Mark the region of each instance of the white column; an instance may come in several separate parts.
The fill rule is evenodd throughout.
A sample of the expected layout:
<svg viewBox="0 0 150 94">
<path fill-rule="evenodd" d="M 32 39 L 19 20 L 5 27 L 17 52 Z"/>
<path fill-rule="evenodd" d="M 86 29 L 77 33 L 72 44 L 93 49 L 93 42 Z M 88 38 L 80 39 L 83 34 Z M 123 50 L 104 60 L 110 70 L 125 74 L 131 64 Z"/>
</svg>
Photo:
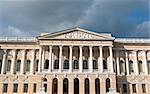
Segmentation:
<svg viewBox="0 0 150 94">
<path fill-rule="evenodd" d="M 3 74 L 4 73 L 6 68 L 5 67 L 6 59 L 7 53 L 7 49 L 3 51 L 3 56 L 2 65 L 1 74 Z"/>
<path fill-rule="evenodd" d="M 134 54 L 134 63 L 136 71 L 135 69 L 135 71 L 138 76 L 139 72 L 138 65 L 137 55 L 137 51 L 135 49 Z"/>
<path fill-rule="evenodd" d="M 30 66 L 30 74 L 33 74 L 34 72 L 34 67 L 35 55 L 35 50 L 32 50 L 32 58 Z"/>
<path fill-rule="evenodd" d="M 43 71 L 45 63 L 45 50 L 43 46 L 42 57 L 42 71 Z"/>
<path fill-rule="evenodd" d="M 49 70 L 47 71 L 51 72 L 52 70 L 52 65 L 51 67 L 52 63 L 52 46 L 50 44 L 49 49 Z"/>
<path fill-rule="evenodd" d="M 117 49 L 116 53 L 116 57 L 117 67 L 117 75 L 120 75 L 120 68 L 119 61 L 120 63 L 119 58 L 119 51 Z"/>
<path fill-rule="evenodd" d="M 83 70 L 82 65 L 83 67 L 82 58 L 82 46 L 79 46 L 80 51 L 79 64 L 80 72 L 84 71 Z"/>
<path fill-rule="evenodd" d="M 129 60 L 128 55 L 128 51 L 125 51 L 126 59 L 126 67 L 127 75 L 129 75 Z"/>
<path fill-rule="evenodd" d="M 21 65 L 20 69 L 21 67 L 20 71 L 22 72 L 19 73 L 23 75 L 24 73 L 24 68 L 25 60 L 26 50 L 24 50 L 26 49 L 22 50 L 22 56 Z"/>
<path fill-rule="evenodd" d="M 69 46 L 70 51 L 69 49 L 70 52 L 69 57 L 69 72 L 72 72 L 72 46 Z"/>
<path fill-rule="evenodd" d="M 103 72 L 103 52 L 102 48 L 104 47 L 100 46 L 99 45 L 99 50 L 100 54 L 99 52 L 100 56 L 98 66 L 99 69 L 102 74 Z"/>
<path fill-rule="evenodd" d="M 145 74 L 148 75 L 148 68 L 147 61 L 146 52 L 145 50 L 143 54 L 144 62 L 143 61 L 144 66 L 143 69 L 145 70 Z"/>
<path fill-rule="evenodd" d="M 59 72 L 63 71 L 62 70 L 62 47 L 64 46 L 59 46 Z"/>
<path fill-rule="evenodd" d="M 13 56 L 11 66 L 11 74 L 15 73 L 14 72 L 15 63 L 16 57 L 16 50 L 17 52 L 16 48 L 14 51 L 13 49 Z"/>
<path fill-rule="evenodd" d="M 109 46 L 110 59 L 110 72 L 113 73 L 114 72 L 113 69 L 113 57 L 112 50 L 112 46 Z"/>
<path fill-rule="evenodd" d="M 41 72 L 41 68 L 42 58 L 42 54 L 43 48 L 44 47 L 40 46 L 39 53 L 39 57 L 38 68 L 38 72 Z"/>
<path fill-rule="evenodd" d="M 92 51 L 92 46 L 89 46 L 90 53 L 89 62 L 89 66 L 90 72 L 93 72 L 93 61 L 92 56 L 93 58 Z"/>
</svg>

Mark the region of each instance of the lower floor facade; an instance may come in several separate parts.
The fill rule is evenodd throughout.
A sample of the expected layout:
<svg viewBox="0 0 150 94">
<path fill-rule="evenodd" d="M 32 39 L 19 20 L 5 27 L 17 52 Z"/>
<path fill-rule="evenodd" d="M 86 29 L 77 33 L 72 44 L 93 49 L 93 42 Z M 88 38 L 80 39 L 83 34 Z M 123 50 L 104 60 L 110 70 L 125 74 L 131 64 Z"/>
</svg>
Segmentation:
<svg viewBox="0 0 150 94">
<path fill-rule="evenodd" d="M 150 77 L 148 76 L 120 76 L 122 75 L 118 76 L 117 77 L 115 73 L 111 74 L 107 73 L 108 74 L 101 74 L 95 73 L 89 74 L 79 73 L 72 73 L 70 74 L 66 73 L 56 74 L 58 73 L 50 74 L 46 74 L 38 73 L 40 74 L 32 75 L 16 75 L 0 76 L 0 94 L 37 94 L 42 90 L 46 92 L 46 94 L 105 94 L 110 91 L 116 91 L 121 94 L 150 94 Z"/>
</svg>

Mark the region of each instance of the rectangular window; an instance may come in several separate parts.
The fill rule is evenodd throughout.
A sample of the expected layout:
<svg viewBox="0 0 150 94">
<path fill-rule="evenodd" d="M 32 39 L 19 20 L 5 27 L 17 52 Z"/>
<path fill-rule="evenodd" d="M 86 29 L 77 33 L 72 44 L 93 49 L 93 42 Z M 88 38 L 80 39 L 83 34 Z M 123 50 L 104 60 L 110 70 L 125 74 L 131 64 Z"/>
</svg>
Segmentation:
<svg viewBox="0 0 150 94">
<path fill-rule="evenodd" d="M 34 84 L 33 91 L 34 92 L 36 92 L 36 84 Z"/>
<path fill-rule="evenodd" d="M 123 93 L 127 93 L 127 85 L 125 84 L 123 84 Z"/>
<path fill-rule="evenodd" d="M 0 73 L 2 69 L 2 60 L 0 60 Z"/>
<path fill-rule="evenodd" d="M 38 66 L 39 60 L 37 60 L 35 65 L 36 67 L 36 71 L 38 71 Z"/>
<path fill-rule="evenodd" d="M 146 85 L 144 84 L 142 84 L 142 92 L 145 93 L 146 93 Z"/>
<path fill-rule="evenodd" d="M 132 84 L 132 88 L 134 94 L 135 93 L 137 92 L 136 88 L 136 84 Z"/>
<path fill-rule="evenodd" d="M 8 84 L 3 84 L 3 92 L 5 92 L 6 93 L 8 88 Z"/>
<path fill-rule="evenodd" d="M 47 84 L 44 84 L 45 92 L 47 92 Z"/>
<path fill-rule="evenodd" d="M 24 84 L 24 89 L 23 90 L 24 92 L 28 92 L 28 84 Z"/>
<path fill-rule="evenodd" d="M 14 84 L 13 87 L 13 92 L 18 92 L 18 84 Z"/>
</svg>

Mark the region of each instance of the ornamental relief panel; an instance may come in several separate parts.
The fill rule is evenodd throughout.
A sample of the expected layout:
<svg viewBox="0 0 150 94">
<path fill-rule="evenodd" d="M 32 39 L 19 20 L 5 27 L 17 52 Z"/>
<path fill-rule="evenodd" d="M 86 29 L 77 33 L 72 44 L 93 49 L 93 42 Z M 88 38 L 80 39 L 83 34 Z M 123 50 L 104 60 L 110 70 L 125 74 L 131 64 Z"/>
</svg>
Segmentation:
<svg viewBox="0 0 150 94">
<path fill-rule="evenodd" d="M 96 36 L 97 35 L 89 34 L 84 32 L 78 31 L 74 32 L 73 32 L 62 35 L 55 37 L 56 38 L 61 38 L 74 39 L 95 39 L 100 38 L 100 37 Z M 103 39 L 103 38 L 102 36 L 101 39 Z"/>
</svg>

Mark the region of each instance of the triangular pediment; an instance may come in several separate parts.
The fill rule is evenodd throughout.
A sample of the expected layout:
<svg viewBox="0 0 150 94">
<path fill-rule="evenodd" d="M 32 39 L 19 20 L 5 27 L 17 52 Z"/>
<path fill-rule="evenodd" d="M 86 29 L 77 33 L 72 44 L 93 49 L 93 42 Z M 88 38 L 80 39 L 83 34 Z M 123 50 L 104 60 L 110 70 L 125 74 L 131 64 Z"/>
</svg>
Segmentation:
<svg viewBox="0 0 150 94">
<path fill-rule="evenodd" d="M 110 35 L 112 34 L 101 34 L 94 32 L 79 28 L 71 28 L 73 29 L 69 29 L 57 32 L 51 33 L 47 33 L 38 37 L 38 39 L 89 39 L 90 40 L 95 39 L 99 40 L 108 39 L 110 40 L 114 38 Z"/>
</svg>

